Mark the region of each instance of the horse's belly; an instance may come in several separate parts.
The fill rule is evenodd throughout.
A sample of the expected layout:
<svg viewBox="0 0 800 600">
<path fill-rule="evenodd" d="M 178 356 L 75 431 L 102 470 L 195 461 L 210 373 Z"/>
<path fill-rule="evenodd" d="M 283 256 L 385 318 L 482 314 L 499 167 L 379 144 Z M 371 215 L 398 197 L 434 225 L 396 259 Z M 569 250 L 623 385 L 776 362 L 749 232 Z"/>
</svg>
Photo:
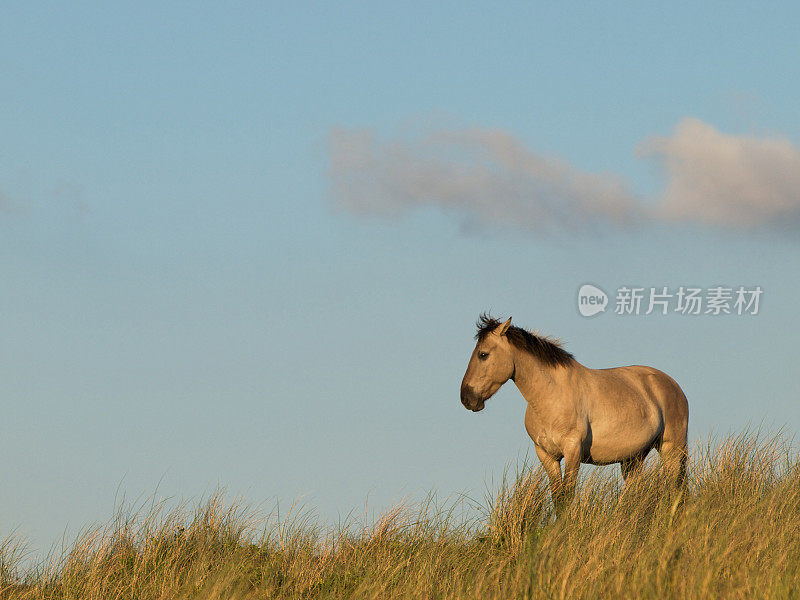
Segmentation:
<svg viewBox="0 0 800 600">
<path fill-rule="evenodd" d="M 619 462 L 650 450 L 661 432 L 660 421 L 643 420 L 634 426 L 604 427 L 592 427 L 592 437 L 586 462 L 599 465 Z"/>
</svg>

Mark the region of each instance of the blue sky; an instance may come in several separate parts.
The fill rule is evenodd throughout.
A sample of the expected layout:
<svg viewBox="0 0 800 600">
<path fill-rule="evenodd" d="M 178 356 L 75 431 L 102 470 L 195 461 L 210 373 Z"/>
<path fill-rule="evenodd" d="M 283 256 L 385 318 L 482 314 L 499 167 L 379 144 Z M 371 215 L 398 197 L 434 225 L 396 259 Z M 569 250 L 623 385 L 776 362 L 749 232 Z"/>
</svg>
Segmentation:
<svg viewBox="0 0 800 600">
<path fill-rule="evenodd" d="M 331 520 L 369 502 L 377 511 L 405 495 L 470 493 L 480 499 L 485 484 L 531 447 L 522 425 L 524 400 L 508 385 L 477 416 L 462 409 L 457 392 L 472 345 L 474 319 L 485 308 L 565 340 L 569 350 L 590 368 L 642 363 L 659 367 L 680 381 L 690 399 L 692 440 L 758 423 L 798 431 L 800 386 L 796 377 L 800 252 L 797 226 L 800 63 L 797 59 L 798 10 L 794 5 L 625 3 L 580 5 L 438 3 L 434 6 L 377 4 L 237 4 L 223 7 L 193 3 L 68 4 L 31 2 L 8 6 L 0 23 L 0 329 L 2 357 L 0 440 L 0 536 L 19 531 L 44 552 L 62 533 L 110 517 L 116 495 L 196 498 L 220 485 L 256 504 L 301 498 Z M 620 286 L 762 286 L 764 293 L 759 316 L 579 316 L 575 292 L 586 281 L 612 292 Z M 520 167 L 486 158 L 488 143 L 498 140 L 521 155 Z M 644 207 L 646 220 L 620 226 L 605 220 L 632 205 Z M 606 206 L 593 204 L 609 180 L 621 184 Z M 464 182 L 469 186 L 447 195 L 435 185 Z M 348 167 L 356 143 L 361 171 Z M 481 188 L 469 177 L 476 172 L 488 174 Z M 429 142 L 443 131 L 450 143 Z"/>
</svg>

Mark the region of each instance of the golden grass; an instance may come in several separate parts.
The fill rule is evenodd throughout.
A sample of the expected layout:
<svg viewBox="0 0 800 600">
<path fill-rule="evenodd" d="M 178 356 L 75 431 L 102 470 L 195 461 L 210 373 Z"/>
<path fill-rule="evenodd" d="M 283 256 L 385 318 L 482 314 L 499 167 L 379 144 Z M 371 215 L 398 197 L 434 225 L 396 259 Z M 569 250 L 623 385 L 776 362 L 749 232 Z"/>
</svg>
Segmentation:
<svg viewBox="0 0 800 600">
<path fill-rule="evenodd" d="M 368 527 L 357 527 L 352 521 L 334 529 L 322 529 L 305 513 L 291 512 L 271 523 L 238 505 L 225 506 L 218 495 L 196 510 L 153 508 L 137 514 L 120 514 L 109 526 L 89 530 L 68 550 L 25 572 L 17 567 L 19 555 L 12 540 L 0 544 L 0 599 L 111 599 L 400 598 L 592 598 L 800 598 L 800 460 L 782 437 L 767 439 L 745 433 L 697 450 L 691 460 L 689 487 L 683 500 L 666 491 L 654 466 L 623 493 L 616 468 L 601 469 L 583 480 L 576 500 L 564 516 L 555 520 L 542 471 L 525 468 L 490 498 L 480 517 L 457 517 L 459 502 L 438 507 L 432 499 L 417 507 L 397 506 Z"/>
</svg>

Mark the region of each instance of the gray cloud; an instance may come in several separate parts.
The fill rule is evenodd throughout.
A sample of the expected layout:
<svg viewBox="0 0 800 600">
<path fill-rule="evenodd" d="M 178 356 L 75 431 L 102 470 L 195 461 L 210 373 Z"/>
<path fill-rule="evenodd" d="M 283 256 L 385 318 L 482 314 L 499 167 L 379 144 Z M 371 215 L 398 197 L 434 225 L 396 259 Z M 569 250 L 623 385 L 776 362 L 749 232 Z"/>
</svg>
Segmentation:
<svg viewBox="0 0 800 600">
<path fill-rule="evenodd" d="M 667 177 L 664 192 L 656 201 L 643 202 L 632 193 L 624 179 L 612 174 L 592 174 L 559 159 L 544 156 L 530 149 L 504 131 L 479 129 L 434 131 L 416 139 L 381 140 L 371 131 L 332 130 L 329 140 L 330 172 L 333 194 L 337 205 L 356 214 L 398 215 L 416 207 L 433 206 L 473 216 L 487 225 L 512 225 L 532 229 L 568 229 L 599 225 L 638 226 L 648 223 L 699 223 L 730 227 L 755 227 L 800 220 L 800 151 L 787 140 L 730 136 L 696 119 L 684 119 L 671 137 L 651 138 L 639 146 L 638 154 L 662 166 Z"/>
<path fill-rule="evenodd" d="M 663 166 L 667 176 L 666 186 L 658 204 L 657 218 L 669 222 L 697 222 L 723 226 L 751 228 L 797 222 L 800 215 L 800 151 L 788 139 L 726 135 L 700 120 L 686 118 L 679 123 L 672 137 L 653 138 L 643 143 L 638 150 L 641 156 L 653 158 Z"/>
</svg>

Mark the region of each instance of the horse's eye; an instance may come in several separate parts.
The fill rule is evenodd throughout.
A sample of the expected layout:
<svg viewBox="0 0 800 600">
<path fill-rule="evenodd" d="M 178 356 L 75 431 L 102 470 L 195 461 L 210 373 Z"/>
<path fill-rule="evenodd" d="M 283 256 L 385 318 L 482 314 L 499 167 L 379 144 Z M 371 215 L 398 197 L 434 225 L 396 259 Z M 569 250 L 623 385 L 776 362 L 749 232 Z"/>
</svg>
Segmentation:
<svg viewBox="0 0 800 600">
<path fill-rule="evenodd" d="M 486 352 L 480 352 L 479 351 L 478 356 L 480 360 L 485 360 L 488 358 L 489 354 Z"/>
</svg>

